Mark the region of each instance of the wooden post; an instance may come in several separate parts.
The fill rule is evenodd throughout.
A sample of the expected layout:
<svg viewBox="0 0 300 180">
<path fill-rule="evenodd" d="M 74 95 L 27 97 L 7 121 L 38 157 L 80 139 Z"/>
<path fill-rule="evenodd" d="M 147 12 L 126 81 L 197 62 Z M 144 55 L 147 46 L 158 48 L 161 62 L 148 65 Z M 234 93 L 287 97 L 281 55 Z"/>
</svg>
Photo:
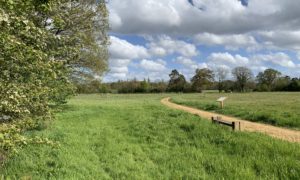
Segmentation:
<svg viewBox="0 0 300 180">
<path fill-rule="evenodd" d="M 223 109 L 224 107 L 224 101 L 228 98 L 226 97 L 219 97 L 221 98 L 217 99 L 217 102 L 221 103 L 220 104 L 220 108 Z"/>
<path fill-rule="evenodd" d="M 239 121 L 239 131 L 240 131 L 244 130 L 242 129 L 243 127 L 243 123 Z"/>
<path fill-rule="evenodd" d="M 232 130 L 234 130 L 235 132 L 236 128 L 236 122 L 234 120 L 232 123 Z"/>
<path fill-rule="evenodd" d="M 212 121 L 212 123 L 217 123 L 216 119 L 217 120 L 218 119 L 213 116 L 211 119 Z"/>
<path fill-rule="evenodd" d="M 231 127 L 233 131 L 242 131 L 242 123 L 239 121 L 230 121 L 222 120 L 222 117 L 220 116 L 213 116 L 212 118 L 211 116 L 212 123 L 217 124 L 215 123 L 224 125 L 229 126 Z"/>
</svg>

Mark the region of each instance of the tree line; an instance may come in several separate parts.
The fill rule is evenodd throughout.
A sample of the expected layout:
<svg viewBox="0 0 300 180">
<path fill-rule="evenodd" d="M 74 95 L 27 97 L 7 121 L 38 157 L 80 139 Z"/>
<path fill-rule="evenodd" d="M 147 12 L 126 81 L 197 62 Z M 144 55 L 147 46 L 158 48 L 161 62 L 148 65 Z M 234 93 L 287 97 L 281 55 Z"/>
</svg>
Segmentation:
<svg viewBox="0 0 300 180">
<path fill-rule="evenodd" d="M 151 82 L 148 78 L 148 80 L 139 81 L 135 79 L 131 80 L 108 83 L 101 83 L 98 81 L 93 81 L 88 84 L 77 85 L 78 93 L 151 93 L 174 92 L 183 92 L 187 93 L 196 92 L 201 92 L 204 90 L 217 90 L 220 92 L 239 92 L 262 91 L 300 91 L 300 78 L 281 75 L 283 74 L 277 70 L 270 68 L 263 71 L 254 76 L 252 71 L 246 67 L 236 67 L 230 71 L 224 68 L 219 68 L 212 70 L 207 68 L 197 69 L 193 77 L 188 81 L 183 74 L 180 73 L 175 69 L 171 71 L 168 82 L 163 81 L 155 82 Z"/>
</svg>

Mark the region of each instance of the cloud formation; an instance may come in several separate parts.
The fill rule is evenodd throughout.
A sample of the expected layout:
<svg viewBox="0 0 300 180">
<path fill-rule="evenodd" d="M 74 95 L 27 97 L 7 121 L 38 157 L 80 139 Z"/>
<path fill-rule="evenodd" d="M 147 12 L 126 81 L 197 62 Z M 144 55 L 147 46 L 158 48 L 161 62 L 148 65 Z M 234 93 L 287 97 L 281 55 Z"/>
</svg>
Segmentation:
<svg viewBox="0 0 300 180">
<path fill-rule="evenodd" d="M 189 57 L 195 56 L 199 54 L 198 53 L 196 46 L 193 44 L 185 42 L 186 41 L 172 39 L 171 37 L 164 35 L 162 36 L 157 37 L 159 38 L 149 38 L 150 42 L 150 43 L 146 45 L 149 47 L 149 50 L 151 54 L 159 56 L 164 56 L 176 53 L 182 56 Z"/>
<path fill-rule="evenodd" d="M 161 72 L 165 70 L 166 70 L 166 66 L 165 68 L 166 62 L 162 60 L 158 60 L 156 61 L 143 59 L 140 63 L 140 67 L 144 69 L 145 70 L 153 72 Z"/>
<path fill-rule="evenodd" d="M 125 40 L 123 40 L 114 36 L 111 36 L 110 39 L 111 43 L 109 47 L 110 58 L 109 61 L 109 71 L 108 76 L 106 76 L 105 80 L 110 81 L 118 79 L 126 79 L 127 73 L 128 75 L 128 67 L 130 63 L 134 60 L 149 57 L 148 51 L 145 47 L 137 45 L 134 45 Z"/>
<path fill-rule="evenodd" d="M 276 30 L 292 30 L 299 29 L 300 23 L 300 13 L 299 9 L 300 3 L 294 0 L 249 0 L 247 7 L 237 0 L 194 0 L 189 2 L 188 0 L 166 0 L 162 1 L 152 0 L 129 0 L 125 1 L 115 0 L 110 0 L 108 5 L 113 11 L 113 15 L 111 19 L 112 30 L 117 33 L 136 34 L 168 34 L 172 33 L 177 34 L 194 34 L 209 32 L 215 34 L 239 34 L 248 32 L 265 30 L 269 31 Z"/>
<path fill-rule="evenodd" d="M 223 46 L 228 50 L 237 50 L 241 48 L 254 48 L 258 46 L 258 43 L 254 37 L 250 35 L 246 34 L 223 35 L 219 35 L 208 33 L 207 33 L 196 34 L 195 39 L 196 43 L 202 44 L 203 45 L 214 46 L 218 45 L 219 46 Z"/>
<path fill-rule="evenodd" d="M 109 51 L 111 56 L 109 61 L 110 71 L 105 78 L 106 82 L 121 79 L 129 79 L 135 77 L 145 78 L 150 77 L 154 79 L 168 78 L 168 74 L 171 69 L 176 68 L 189 77 L 194 73 L 195 69 L 207 67 L 213 69 L 220 67 L 229 69 L 238 66 L 246 66 L 257 72 L 269 68 L 277 68 L 289 75 L 300 76 L 300 3 L 296 0 L 199 0 L 165 0 L 161 1 L 153 0 L 108 0 L 108 6 L 110 13 L 110 24 L 112 33 Z M 143 41 L 138 41 L 135 37 L 143 38 Z M 127 36 L 126 40 L 119 37 Z"/>
</svg>

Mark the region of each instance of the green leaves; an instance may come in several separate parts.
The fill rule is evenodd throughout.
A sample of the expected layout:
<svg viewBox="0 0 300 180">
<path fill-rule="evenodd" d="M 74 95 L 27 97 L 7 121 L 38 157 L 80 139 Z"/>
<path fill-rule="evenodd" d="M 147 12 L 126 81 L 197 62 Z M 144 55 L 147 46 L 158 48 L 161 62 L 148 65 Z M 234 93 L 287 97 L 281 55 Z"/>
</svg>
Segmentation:
<svg viewBox="0 0 300 180">
<path fill-rule="evenodd" d="M 46 28 L 40 25 L 42 19 L 36 19 L 36 15 L 48 13 L 45 9 L 40 7 L 48 4 L 35 3 L 38 1 L 27 0 L 17 0 L 15 1 L 8 1 L 0 2 L 0 72 L 0 150 L 11 151 L 18 145 L 25 145 L 27 142 L 21 134 L 23 128 L 14 127 L 20 122 L 24 122 L 31 119 L 42 121 L 51 118 L 49 105 L 50 103 L 59 104 L 66 101 L 66 98 L 73 94 L 72 84 L 66 80 L 70 75 L 70 71 L 67 65 L 60 59 L 56 58 L 56 48 L 52 48 L 50 42 L 58 40 L 57 37 Z"/>
<path fill-rule="evenodd" d="M 20 134 L 21 130 L 15 129 L 14 124 L 20 122 L 30 119 L 42 121 L 51 118 L 50 105 L 56 105 L 65 103 L 68 98 L 74 94 L 74 89 L 70 79 L 73 72 L 80 71 L 88 72 L 89 77 L 93 77 L 96 74 L 102 74 L 106 69 L 108 55 L 106 46 L 108 38 L 106 32 L 108 25 L 108 14 L 104 3 L 99 4 L 94 1 L 79 0 L 6 0 L 0 2 L 0 122 L 0 139 L 10 139 L 7 141 L 4 140 L 0 142 L 0 148 L 8 149 L 16 144 L 25 144 L 27 143 Z M 1 127 L 11 124 L 10 131 L 1 131 Z M 81 75 L 80 80 L 85 80 Z"/>
</svg>

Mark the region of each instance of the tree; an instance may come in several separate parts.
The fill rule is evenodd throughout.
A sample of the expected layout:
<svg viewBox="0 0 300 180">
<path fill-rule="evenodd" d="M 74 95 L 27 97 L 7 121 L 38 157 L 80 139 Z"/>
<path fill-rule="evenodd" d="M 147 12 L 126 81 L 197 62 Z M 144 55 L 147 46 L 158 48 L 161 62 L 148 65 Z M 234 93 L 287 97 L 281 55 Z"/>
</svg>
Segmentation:
<svg viewBox="0 0 300 180">
<path fill-rule="evenodd" d="M 257 75 L 256 79 L 261 90 L 265 90 L 270 91 L 274 88 L 274 84 L 279 77 L 280 77 L 281 73 L 279 71 L 269 68 L 271 69 L 267 69 L 263 72 L 261 72 Z"/>
<path fill-rule="evenodd" d="M 235 82 L 231 80 L 225 80 L 223 83 L 225 92 L 232 92 L 235 88 Z"/>
<path fill-rule="evenodd" d="M 106 52 L 107 38 L 106 34 L 108 13 L 105 7 L 105 3 L 101 1 L 83 0 L 48 0 L 44 1 L 30 0 L 17 0 L 15 1 L 0 1 L 0 106 L 0 118 L 7 115 L 11 119 L 24 119 L 24 117 L 39 118 L 44 118 L 49 117 L 49 104 L 55 103 L 56 104 L 64 103 L 69 96 L 73 94 L 73 87 L 69 77 L 77 72 L 94 76 L 94 72 L 103 72 L 107 58 Z"/>
<path fill-rule="evenodd" d="M 274 90 L 277 91 L 288 91 L 288 86 L 290 85 L 291 81 L 291 77 L 287 76 L 283 76 L 285 77 L 280 77 L 275 80 L 274 85 Z"/>
<path fill-rule="evenodd" d="M 237 67 L 232 70 L 232 74 L 234 77 L 235 78 L 237 87 L 239 91 L 244 92 L 246 90 L 246 86 L 248 82 L 252 79 L 253 75 L 252 71 L 249 69 L 245 67 Z"/>
<path fill-rule="evenodd" d="M 290 83 L 287 87 L 287 90 L 290 91 L 300 91 L 300 79 L 296 78 L 292 78 Z"/>
<path fill-rule="evenodd" d="M 218 81 L 218 88 L 219 92 L 221 92 L 226 89 L 225 88 L 224 82 L 226 78 L 228 75 L 229 71 L 226 69 L 222 67 L 218 67 L 220 68 L 217 68 L 215 72 L 216 72 L 215 74 Z"/>
<path fill-rule="evenodd" d="M 149 82 L 150 82 L 149 78 L 147 82 L 145 78 L 141 83 L 140 81 L 140 86 L 142 94 L 143 93 L 148 93 L 149 91 L 150 85 Z"/>
<path fill-rule="evenodd" d="M 186 82 L 186 80 L 184 76 L 185 75 L 180 74 L 175 68 L 169 75 L 170 78 L 169 83 L 167 89 L 170 92 L 183 92 Z"/>
<path fill-rule="evenodd" d="M 202 68 L 204 69 L 197 69 L 195 73 L 196 73 L 192 78 L 191 80 L 192 84 L 192 89 L 197 92 L 202 92 L 202 90 L 207 88 L 207 86 L 211 85 L 214 79 L 214 76 L 213 71 L 207 68 Z"/>
<path fill-rule="evenodd" d="M 108 12 L 106 8 L 104 0 L 58 0 L 54 2 L 50 11 L 39 13 L 39 16 L 34 16 L 38 24 L 45 27 L 50 32 L 56 36 L 54 37 L 59 37 L 59 41 L 54 40 L 52 41 L 48 41 L 48 51 L 53 50 L 55 59 L 67 61 L 68 65 L 72 68 L 72 81 L 91 81 L 95 79 L 95 77 L 101 76 L 107 68 L 108 52 L 107 53 L 108 38 L 107 31 L 109 27 L 108 22 Z"/>
<path fill-rule="evenodd" d="M 150 92 L 155 93 L 159 93 L 166 92 L 168 85 L 166 82 L 162 81 L 154 83 L 151 83 L 151 88 Z"/>
<path fill-rule="evenodd" d="M 68 71 L 63 61 L 59 61 L 51 60 L 47 50 L 47 40 L 55 37 L 45 29 L 37 26 L 30 16 L 38 11 L 47 12 L 50 8 L 48 4 L 43 2 L 30 0 L 28 1 L 0 1 L 0 65 L 0 117 L 6 116 L 11 120 L 23 119 L 26 117 L 35 117 L 33 118 L 47 117 L 49 113 L 48 103 L 52 100 L 52 102 L 58 103 L 60 98 L 54 98 L 61 89 L 53 86 L 56 83 L 65 81 L 66 95 L 68 95 L 69 85 L 66 80 L 68 75 Z"/>
</svg>

